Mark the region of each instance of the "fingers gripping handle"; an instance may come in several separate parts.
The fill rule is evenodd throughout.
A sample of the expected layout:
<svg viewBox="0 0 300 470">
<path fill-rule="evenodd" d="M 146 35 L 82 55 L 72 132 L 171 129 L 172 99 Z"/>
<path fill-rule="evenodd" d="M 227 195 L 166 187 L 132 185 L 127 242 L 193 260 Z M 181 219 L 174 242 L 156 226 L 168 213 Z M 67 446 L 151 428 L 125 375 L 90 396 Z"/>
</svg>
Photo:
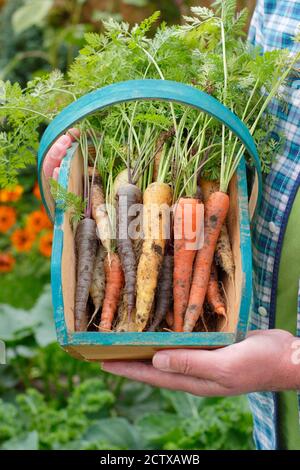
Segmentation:
<svg viewBox="0 0 300 470">
<path fill-rule="evenodd" d="M 221 122 L 237 136 L 246 148 L 253 161 L 256 171 L 255 195 L 251 196 L 250 215 L 251 219 L 261 200 L 262 188 L 262 178 L 260 161 L 254 141 L 247 127 L 238 117 L 213 97 L 191 86 L 173 81 L 146 79 L 144 80 L 134 80 L 116 83 L 90 93 L 78 99 L 63 110 L 48 126 L 41 140 L 38 155 L 38 171 L 39 183 L 43 202 L 51 218 L 53 219 L 53 204 L 46 179 L 43 173 L 43 163 L 46 153 L 58 137 L 80 120 L 89 115 L 112 105 L 135 100 L 162 100 L 175 102 L 191 106 L 212 116 Z"/>
</svg>

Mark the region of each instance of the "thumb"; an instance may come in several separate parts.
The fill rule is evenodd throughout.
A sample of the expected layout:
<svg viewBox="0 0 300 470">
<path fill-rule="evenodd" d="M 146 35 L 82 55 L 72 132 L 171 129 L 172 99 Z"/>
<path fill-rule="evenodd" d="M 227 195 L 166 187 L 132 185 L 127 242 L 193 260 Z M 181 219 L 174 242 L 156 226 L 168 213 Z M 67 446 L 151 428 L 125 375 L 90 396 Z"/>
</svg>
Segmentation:
<svg viewBox="0 0 300 470">
<path fill-rule="evenodd" d="M 217 353 L 217 351 L 199 350 L 186 350 L 182 349 L 180 350 L 170 350 L 157 352 L 153 358 L 153 364 L 154 368 L 167 372 L 172 372 L 212 380 L 216 380 L 219 374 L 221 366 L 220 357 Z"/>
</svg>

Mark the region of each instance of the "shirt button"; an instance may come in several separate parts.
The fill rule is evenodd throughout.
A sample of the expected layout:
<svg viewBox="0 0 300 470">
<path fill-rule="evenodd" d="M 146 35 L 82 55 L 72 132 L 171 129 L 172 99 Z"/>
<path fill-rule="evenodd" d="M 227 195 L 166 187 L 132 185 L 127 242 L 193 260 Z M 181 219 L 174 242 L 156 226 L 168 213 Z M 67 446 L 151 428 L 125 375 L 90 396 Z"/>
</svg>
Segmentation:
<svg viewBox="0 0 300 470">
<path fill-rule="evenodd" d="M 265 307 L 261 306 L 258 308 L 258 312 L 261 316 L 265 317 L 269 314 L 268 313 Z"/>
<path fill-rule="evenodd" d="M 269 230 L 273 233 L 277 233 L 277 228 L 274 222 L 272 221 L 270 222 L 269 223 Z"/>
</svg>

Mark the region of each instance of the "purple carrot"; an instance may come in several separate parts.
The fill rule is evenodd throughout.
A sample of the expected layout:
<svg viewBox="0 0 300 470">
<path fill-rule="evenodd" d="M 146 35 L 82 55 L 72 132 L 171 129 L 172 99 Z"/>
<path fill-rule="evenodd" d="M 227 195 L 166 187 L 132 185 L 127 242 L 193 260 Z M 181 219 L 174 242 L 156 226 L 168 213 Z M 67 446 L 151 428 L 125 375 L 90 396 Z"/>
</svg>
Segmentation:
<svg viewBox="0 0 300 470">
<path fill-rule="evenodd" d="M 87 314 L 86 310 L 89 294 L 89 292 L 93 277 L 93 270 L 97 247 L 96 224 L 93 219 L 85 218 L 80 221 L 77 227 L 75 238 L 75 242 L 77 259 L 77 277 L 75 303 L 75 331 L 86 331 L 87 327 Z"/>
<path fill-rule="evenodd" d="M 136 280 L 137 262 L 133 245 L 132 238 L 130 237 L 129 228 L 131 223 L 136 217 L 136 215 L 129 215 L 130 208 L 134 205 L 142 202 L 142 195 L 140 189 L 134 184 L 129 183 L 121 186 L 117 191 L 118 211 L 117 213 L 118 217 L 118 226 L 117 235 L 118 251 L 121 261 L 125 279 L 125 290 L 127 295 L 128 309 L 127 309 L 129 318 L 135 305 L 136 293 Z"/>
<path fill-rule="evenodd" d="M 158 284 L 158 288 L 156 300 L 156 306 L 153 321 L 151 325 L 148 330 L 150 332 L 154 332 L 166 316 L 171 304 L 173 284 L 173 277 L 174 257 L 173 248 L 169 242 L 166 250 L 161 269 Z"/>
</svg>

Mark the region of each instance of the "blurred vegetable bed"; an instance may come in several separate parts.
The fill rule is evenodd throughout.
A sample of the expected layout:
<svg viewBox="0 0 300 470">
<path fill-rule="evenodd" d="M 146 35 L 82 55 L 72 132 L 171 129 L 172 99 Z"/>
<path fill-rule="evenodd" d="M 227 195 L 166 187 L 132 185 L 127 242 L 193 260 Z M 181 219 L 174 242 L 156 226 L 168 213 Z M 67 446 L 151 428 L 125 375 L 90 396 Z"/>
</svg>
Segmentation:
<svg viewBox="0 0 300 470">
<path fill-rule="evenodd" d="M 252 449 L 252 419 L 245 397 L 208 399 L 194 397 L 185 393 L 157 389 L 102 373 L 99 364 L 82 363 L 70 357 L 57 346 L 55 337 L 49 281 L 49 261 L 52 239 L 52 229 L 42 207 L 35 180 L 36 169 L 32 166 L 23 171 L 17 185 L 0 190 L 0 338 L 5 341 L 7 348 L 7 365 L 0 366 L 0 449 L 235 449 Z M 0 3 L 1 32 L 0 78 L 23 83 L 57 67 L 64 71 L 83 44 L 83 32 L 98 30 L 101 19 L 111 16 L 116 19 L 139 21 L 157 8 L 157 2 L 130 0 L 121 2 L 72 0 L 42 2 L 46 6 L 34 17 L 27 12 L 32 1 L 14 0 Z M 188 5 L 194 2 L 173 1 L 159 2 L 163 18 L 172 23 L 178 21 L 180 12 L 187 11 Z"/>
<path fill-rule="evenodd" d="M 252 449 L 251 431 L 252 421 L 245 398 L 197 398 L 182 392 L 173 392 L 153 388 L 102 373 L 99 365 L 79 362 L 68 356 L 55 343 L 50 292 L 48 286 L 29 312 L 2 305 L 0 309 L 0 329 L 8 346 L 8 365 L 0 367 L 0 449 L 177 449 Z"/>
</svg>

